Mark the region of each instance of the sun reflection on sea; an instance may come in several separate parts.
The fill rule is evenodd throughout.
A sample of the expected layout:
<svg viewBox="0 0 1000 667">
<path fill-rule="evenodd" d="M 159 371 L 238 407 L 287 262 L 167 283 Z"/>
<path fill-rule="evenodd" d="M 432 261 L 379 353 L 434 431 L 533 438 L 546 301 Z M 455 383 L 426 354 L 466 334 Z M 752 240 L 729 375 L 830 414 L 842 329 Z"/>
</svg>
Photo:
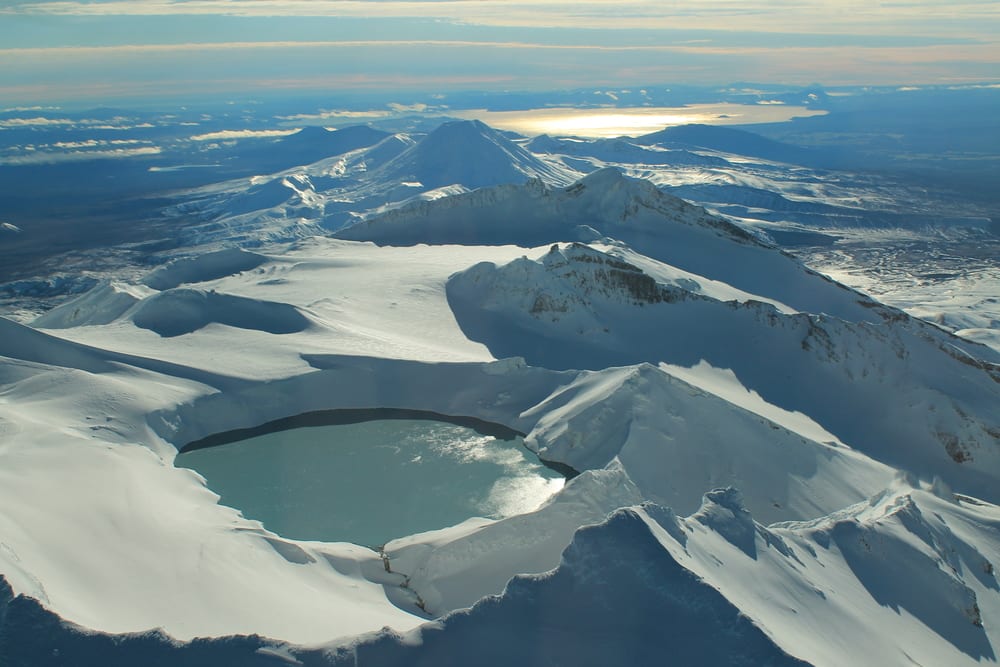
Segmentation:
<svg viewBox="0 0 1000 667">
<path fill-rule="evenodd" d="M 723 125 L 782 122 L 797 117 L 820 115 L 826 112 L 790 105 L 754 105 L 719 103 L 679 107 L 577 108 L 553 107 L 513 111 L 466 110 L 453 112 L 448 115 L 469 119 L 478 119 L 493 127 L 517 132 L 529 136 L 544 134 L 593 138 L 643 135 L 671 126 L 695 123 Z"/>
</svg>

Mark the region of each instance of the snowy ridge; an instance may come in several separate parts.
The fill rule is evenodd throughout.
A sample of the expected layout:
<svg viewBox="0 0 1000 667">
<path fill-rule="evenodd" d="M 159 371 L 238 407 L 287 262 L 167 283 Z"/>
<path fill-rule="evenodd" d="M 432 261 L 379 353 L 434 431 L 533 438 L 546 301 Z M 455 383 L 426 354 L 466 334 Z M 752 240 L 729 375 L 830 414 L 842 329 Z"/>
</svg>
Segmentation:
<svg viewBox="0 0 1000 667">
<path fill-rule="evenodd" d="M 564 241 L 594 241 L 605 237 L 621 241 L 640 254 L 688 272 L 720 282 L 802 312 L 825 313 L 853 320 L 875 320 L 864 306 L 875 302 L 812 272 L 774 247 L 767 246 L 739 227 L 682 200 L 664 193 L 646 181 L 632 179 L 611 168 L 595 172 L 565 188 L 552 189 L 536 181 L 522 186 L 502 186 L 431 202 L 420 202 L 356 224 L 334 234 L 339 238 L 371 241 L 383 245 L 444 244 L 512 244 L 528 247 Z"/>
<path fill-rule="evenodd" d="M 769 419 L 647 364 L 582 374 L 529 411 L 527 415 L 541 415 L 525 442 L 545 459 L 563 462 L 580 471 L 618 466 L 627 473 L 644 498 L 671 507 L 682 514 L 695 511 L 702 489 L 742 482 L 747 504 L 763 522 L 820 516 L 876 492 L 890 482 L 895 471 L 840 443 L 836 437 L 780 417 Z"/>
<path fill-rule="evenodd" d="M 1000 475 L 1000 427 L 994 410 L 1000 399 L 997 368 L 955 348 L 952 336 L 899 313 L 879 324 L 849 322 L 829 317 L 780 313 L 771 304 L 723 302 L 676 287 L 665 287 L 631 266 L 590 248 L 553 246 L 541 260 L 518 259 L 502 267 L 482 263 L 450 278 L 447 293 L 460 325 L 471 339 L 484 342 L 497 356 L 523 356 L 530 364 L 553 368 L 602 368 L 647 362 L 691 367 L 703 361 L 716 368 L 731 369 L 740 382 L 768 402 L 786 410 L 806 414 L 845 443 L 891 465 L 899 465 L 929 479 L 936 473 L 968 492 L 995 501 Z M 991 351 L 968 343 L 965 348 L 989 355 Z M 562 461 L 577 468 L 580 459 Z"/>
<path fill-rule="evenodd" d="M 94 373 L 101 373 L 110 368 L 107 357 L 87 346 L 59 339 L 4 318 L 0 318 L 0 331 L 3 335 L 0 345 L 0 355 L 9 359 L 78 369 Z"/>
<path fill-rule="evenodd" d="M 983 623 L 984 609 L 996 609 L 998 587 L 991 565 L 966 540 L 991 550 L 997 539 L 996 506 L 957 501 L 944 486 L 922 487 L 904 477 L 890 489 L 844 511 L 814 522 L 757 528 L 751 559 L 735 552 L 728 558 L 719 554 L 729 567 L 702 561 L 711 548 L 696 538 L 684 545 L 663 541 L 680 560 L 721 590 L 766 630 L 776 633 L 796 628 L 781 645 L 787 650 L 816 664 L 836 664 L 842 660 L 844 637 L 862 650 L 868 664 L 898 664 L 919 655 L 936 664 L 973 664 L 982 659 L 996 659 Z M 780 580 L 788 583 L 769 602 L 753 603 L 755 582 Z M 808 618 L 795 618 L 784 605 L 809 594 L 817 598 Z M 828 631 L 814 634 L 805 629 L 820 624 Z M 925 629 L 917 633 L 903 629 L 914 624 Z"/>
<path fill-rule="evenodd" d="M 529 246 L 562 239 L 551 236 L 584 225 L 610 233 L 612 229 L 635 227 L 648 233 L 658 231 L 665 218 L 679 224 L 713 229 L 721 235 L 752 242 L 752 237 L 738 227 L 680 199 L 663 194 L 648 182 L 624 177 L 618 169 L 608 168 L 595 172 L 564 188 L 554 189 L 537 179 L 525 185 L 494 188 L 429 204 L 413 204 L 351 226 L 339 232 L 338 237 L 396 245 L 413 244 L 419 238 L 428 243 L 472 243 L 495 244 L 503 242 Z M 470 234 L 482 234 L 481 240 L 467 240 L 473 212 L 486 214 L 475 218 L 476 229 Z"/>
</svg>

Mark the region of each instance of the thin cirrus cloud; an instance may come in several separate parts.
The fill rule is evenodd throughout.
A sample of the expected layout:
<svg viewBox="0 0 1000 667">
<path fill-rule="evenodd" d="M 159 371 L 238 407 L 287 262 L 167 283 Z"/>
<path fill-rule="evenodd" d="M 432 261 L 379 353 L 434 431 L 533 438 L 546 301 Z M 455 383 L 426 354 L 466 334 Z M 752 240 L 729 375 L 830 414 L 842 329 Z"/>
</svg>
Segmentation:
<svg viewBox="0 0 1000 667">
<path fill-rule="evenodd" d="M 96 48 L 49 49 L 30 56 L 37 68 L 28 80 L 5 82 L 12 74 L 0 74 L 0 93 L 12 101 L 69 103 L 113 99 L 188 98 L 194 95 L 240 94 L 251 91 L 408 90 L 422 92 L 476 88 L 529 89 L 575 88 L 593 85 L 645 85 L 658 82 L 689 82 L 723 84 L 736 80 L 774 81 L 807 84 L 818 80 L 829 85 L 848 84 L 977 83 L 995 78 L 995 50 L 980 45 L 841 49 L 837 47 L 769 49 L 761 47 L 687 46 L 618 48 L 554 47 L 549 45 L 382 42 L 288 44 L 237 43 L 164 46 L 139 45 Z M 24 61 L 23 52 L 0 51 L 0 71 L 14 72 L 3 61 Z"/>
<path fill-rule="evenodd" d="M 765 32 L 862 33 L 908 34 L 921 27 L 932 34 L 963 32 L 990 36 L 1000 18 L 1000 9 L 994 0 L 968 0 L 943 4 L 937 0 L 873 3 L 868 0 L 812 1 L 774 0 L 754 3 L 738 0 L 683 0 L 668 4 L 650 0 L 547 0 L 539 3 L 520 0 L 195 0 L 148 0 L 141 2 L 119 0 L 91 1 L 20 2 L 0 10 L 0 14 L 67 16 L 169 16 L 418 18 L 447 20 L 475 24 L 534 27 L 711 29 L 760 30 Z"/>
<path fill-rule="evenodd" d="M 156 55 L 176 53 L 185 54 L 219 51 L 294 51 L 409 48 L 454 50 L 465 49 L 511 51 L 550 51 L 577 54 L 591 52 L 655 54 L 680 54 L 734 57 L 778 55 L 791 60 L 810 54 L 820 59 L 838 59 L 846 62 L 859 63 L 877 57 L 893 63 L 938 61 L 946 57 L 987 64 L 998 60 L 994 45 L 982 43 L 915 46 L 857 47 L 851 50 L 853 58 L 838 46 L 803 47 L 799 46 L 729 46 L 711 43 L 651 45 L 557 44 L 509 41 L 497 42 L 458 40 L 413 40 L 272 41 L 249 41 L 163 44 L 129 44 L 102 46 L 71 46 L 24 48 L 0 48 L 0 58 L 64 59 Z"/>
<path fill-rule="evenodd" d="M 459 88 L 539 88 L 666 83 L 726 83 L 738 80 L 839 84 L 961 84 L 994 81 L 1000 68 L 1000 2 L 964 0 L 948 4 L 935 1 L 771 0 L 755 3 L 733 0 L 680 0 L 669 4 L 650 0 L 294 0 L 104 0 L 6 3 L 0 10 L 0 97 L 15 103 L 63 102 L 71 100 L 298 89 L 317 90 L 332 86 L 369 90 L 381 86 L 430 91 Z"/>
</svg>

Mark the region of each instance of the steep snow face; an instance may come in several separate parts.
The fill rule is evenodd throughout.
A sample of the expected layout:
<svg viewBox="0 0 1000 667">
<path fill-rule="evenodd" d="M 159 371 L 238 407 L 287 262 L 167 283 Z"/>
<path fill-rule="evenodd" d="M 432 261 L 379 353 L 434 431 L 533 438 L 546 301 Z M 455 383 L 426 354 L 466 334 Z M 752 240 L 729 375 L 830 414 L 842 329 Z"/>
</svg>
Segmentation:
<svg viewBox="0 0 1000 667">
<path fill-rule="evenodd" d="M 448 283 L 448 299 L 464 332 L 472 339 L 485 343 L 496 356 L 522 356 L 531 364 L 554 368 L 602 368 L 648 362 L 691 368 L 704 361 L 716 368 L 731 369 L 739 383 L 783 411 L 803 413 L 845 443 L 890 465 L 900 466 L 928 479 L 938 474 L 960 489 L 991 500 L 1000 498 L 1000 426 L 995 408 L 1000 402 L 1000 374 L 997 367 L 968 355 L 956 338 L 897 312 L 882 310 L 886 318 L 882 324 L 854 323 L 828 317 L 781 313 L 768 304 L 724 302 L 677 287 L 660 284 L 636 267 L 585 246 L 555 247 L 539 260 L 519 259 L 500 267 L 485 262 L 453 276 Z M 607 453 L 578 451 L 565 463 L 592 466 L 607 461 Z M 963 347 L 990 357 L 991 350 L 966 343 Z"/>
<path fill-rule="evenodd" d="M 905 664 L 912 660 L 934 664 L 970 664 L 996 659 L 994 631 L 984 623 L 996 610 L 1000 595 L 991 559 L 998 552 L 997 507 L 954 497 L 944 486 L 923 487 L 904 477 L 888 490 L 843 511 L 812 522 L 755 527 L 752 543 L 746 541 L 744 510 L 737 505 L 705 499 L 712 512 L 730 527 L 725 531 L 705 522 L 718 536 L 694 529 L 686 541 L 677 540 L 666 525 L 660 535 L 662 544 L 684 564 L 717 588 L 773 636 L 784 635 L 778 642 L 784 649 L 817 665 L 840 665 L 845 651 L 859 651 L 870 664 Z M 766 601 L 759 593 L 762 582 L 783 582 Z"/>
<path fill-rule="evenodd" d="M 620 240 L 639 253 L 682 270 L 781 303 L 801 312 L 826 313 L 854 321 L 878 320 L 865 306 L 870 300 L 804 268 L 799 262 L 764 244 L 739 227 L 675 197 L 663 193 L 648 182 L 626 177 L 613 168 L 592 173 L 571 186 L 554 190 L 537 181 L 523 186 L 502 186 L 436 201 L 413 204 L 357 224 L 335 233 L 338 238 L 373 241 L 385 245 L 410 245 L 418 243 L 513 244 L 528 247 L 562 241 L 593 241 L 604 236 Z"/>
<path fill-rule="evenodd" d="M 666 192 L 684 198 L 770 238 L 802 258 L 810 267 L 913 315 L 945 327 L 963 337 L 1000 349 L 998 331 L 996 239 L 989 230 L 990 212 L 977 203 L 950 195 L 944 189 L 917 187 L 869 173 L 853 173 L 822 168 L 857 162 L 826 147 L 821 154 L 725 127 L 691 126 L 671 128 L 645 138 L 609 141 L 561 140 L 541 136 L 528 146 L 584 172 L 611 165 L 632 176 L 648 179 Z M 634 152 L 636 148 L 666 155 L 687 151 L 699 157 L 723 161 L 715 164 L 658 164 L 654 155 Z"/>
<path fill-rule="evenodd" d="M 671 507 L 681 513 L 695 512 L 703 489 L 741 483 L 747 504 L 762 522 L 817 517 L 875 493 L 891 482 L 895 470 L 855 451 L 815 425 L 769 413 L 763 405 L 751 411 L 719 395 L 704 391 L 653 366 L 642 365 L 582 374 L 525 413 L 538 419 L 525 442 L 544 459 L 563 462 L 578 470 L 619 468 L 626 472 L 644 498 Z"/>
</svg>

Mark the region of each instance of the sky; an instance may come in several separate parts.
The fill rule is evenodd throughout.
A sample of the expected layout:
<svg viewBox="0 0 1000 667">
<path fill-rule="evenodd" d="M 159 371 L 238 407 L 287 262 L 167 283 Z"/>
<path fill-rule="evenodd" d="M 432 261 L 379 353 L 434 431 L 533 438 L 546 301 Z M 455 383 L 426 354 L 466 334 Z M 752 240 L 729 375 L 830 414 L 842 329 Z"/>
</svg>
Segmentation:
<svg viewBox="0 0 1000 667">
<path fill-rule="evenodd" d="M 938 2 L 915 0 L 768 0 L 760 3 L 735 0 L 368 0 L 112 0 L 40 1 L 7 0 L 0 5 L 0 106 L 87 103 L 129 99 L 195 99 L 204 96 L 333 91 L 555 90 L 593 86 L 634 86 L 664 83 L 710 85 L 744 82 L 839 85 L 958 84 L 995 81 L 1000 75 L 1000 2 L 989 0 Z"/>
</svg>

